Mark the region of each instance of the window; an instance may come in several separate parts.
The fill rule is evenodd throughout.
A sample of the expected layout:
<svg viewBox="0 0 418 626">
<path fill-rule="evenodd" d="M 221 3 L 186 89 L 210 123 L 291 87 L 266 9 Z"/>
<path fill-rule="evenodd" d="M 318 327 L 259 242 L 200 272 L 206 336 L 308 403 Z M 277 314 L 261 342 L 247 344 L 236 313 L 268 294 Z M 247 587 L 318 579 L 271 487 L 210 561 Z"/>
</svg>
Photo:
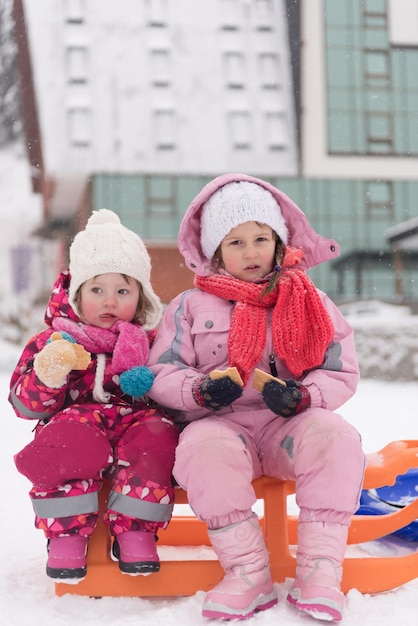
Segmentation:
<svg viewBox="0 0 418 626">
<path fill-rule="evenodd" d="M 280 86 L 279 82 L 280 70 L 279 56 L 275 53 L 262 53 L 259 55 L 261 84 L 262 88 L 267 89 L 278 89 Z"/>
<path fill-rule="evenodd" d="M 230 128 L 233 148 L 236 150 L 249 150 L 251 146 L 250 118 L 250 114 L 245 111 L 235 111 L 230 113 Z"/>
<path fill-rule="evenodd" d="M 388 113 L 378 113 L 366 112 L 366 125 L 367 147 L 369 152 L 374 153 L 387 153 L 392 152 L 393 135 L 392 126 L 392 116 Z"/>
<path fill-rule="evenodd" d="M 65 0 L 65 13 L 67 22 L 72 23 L 82 23 L 85 18 L 85 0 Z"/>
<path fill-rule="evenodd" d="M 220 11 L 221 18 L 222 30 L 237 30 L 238 26 L 237 22 L 239 17 L 237 9 L 237 4 L 241 5 L 241 0 L 237 1 L 238 0 L 221 0 L 221 4 Z"/>
<path fill-rule="evenodd" d="M 147 17 L 147 22 L 149 26 L 156 27 L 164 27 L 166 24 L 168 11 L 167 0 L 146 0 L 146 5 L 145 5 Z"/>
<path fill-rule="evenodd" d="M 255 0 L 253 5 L 255 10 L 255 21 L 257 30 L 262 31 L 270 31 L 274 28 L 272 22 L 274 14 L 274 8 L 272 0 Z"/>
<path fill-rule="evenodd" d="M 369 220 L 379 217 L 393 219 L 394 215 L 393 189 L 393 185 L 391 181 L 367 181 L 365 184 L 365 197 L 366 215 Z"/>
<path fill-rule="evenodd" d="M 288 133 L 286 115 L 281 112 L 268 112 L 265 117 L 265 125 L 268 149 L 272 151 L 282 151 L 288 146 Z"/>
<path fill-rule="evenodd" d="M 362 4 L 363 12 L 364 26 L 371 29 L 375 28 L 380 29 L 386 27 L 386 0 L 363 0 L 363 6 Z"/>
<path fill-rule="evenodd" d="M 165 50 L 151 50 L 151 68 L 152 82 L 155 86 L 159 86 L 161 87 L 169 85 L 171 72 L 170 69 L 170 56 L 169 51 Z"/>
<path fill-rule="evenodd" d="M 389 86 L 390 78 L 390 72 L 389 55 L 387 50 L 365 50 L 365 80 L 366 86 L 372 88 Z"/>
<path fill-rule="evenodd" d="M 73 108 L 68 111 L 68 122 L 69 138 L 70 144 L 76 147 L 86 147 L 90 145 L 92 133 L 91 122 L 91 111 L 86 107 L 84 108 Z"/>
<path fill-rule="evenodd" d="M 88 53 L 86 47 L 69 47 L 66 51 L 66 60 L 68 80 L 73 83 L 83 83 L 87 82 L 88 76 Z"/>
<path fill-rule="evenodd" d="M 158 110 L 154 112 L 155 138 L 157 150 L 174 150 L 176 146 L 175 133 L 176 116 L 174 111 L 169 109 L 164 110 Z"/>
<path fill-rule="evenodd" d="M 227 87 L 231 89 L 243 89 L 245 85 L 245 62 L 244 55 L 239 52 L 227 52 L 224 56 L 225 65 L 226 81 Z"/>
<path fill-rule="evenodd" d="M 176 182 L 175 177 L 153 176 L 145 178 L 145 191 L 147 210 L 148 214 L 161 217 L 166 216 L 175 215 Z"/>
</svg>

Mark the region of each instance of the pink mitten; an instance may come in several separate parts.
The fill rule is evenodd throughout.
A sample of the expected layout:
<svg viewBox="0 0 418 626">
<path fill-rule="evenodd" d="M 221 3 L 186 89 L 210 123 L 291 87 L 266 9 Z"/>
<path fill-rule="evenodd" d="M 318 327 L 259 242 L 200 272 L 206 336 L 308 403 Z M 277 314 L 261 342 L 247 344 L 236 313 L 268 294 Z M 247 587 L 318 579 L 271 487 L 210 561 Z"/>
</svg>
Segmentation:
<svg viewBox="0 0 418 626">
<path fill-rule="evenodd" d="M 67 381 L 67 376 L 72 369 L 87 369 L 91 356 L 82 346 L 60 338 L 62 336 L 55 332 L 51 337 L 52 341 L 46 344 L 42 350 L 37 354 L 34 360 L 34 370 L 38 378 L 47 386 L 53 388 L 61 388 Z"/>
<path fill-rule="evenodd" d="M 113 371 L 118 374 L 131 368 L 138 366 L 144 366 L 148 360 L 149 352 L 149 343 L 147 334 L 141 326 L 137 326 L 131 323 L 124 321 L 118 321 L 114 326 L 115 330 L 120 334 L 116 343 L 113 354 L 112 363 Z"/>
</svg>

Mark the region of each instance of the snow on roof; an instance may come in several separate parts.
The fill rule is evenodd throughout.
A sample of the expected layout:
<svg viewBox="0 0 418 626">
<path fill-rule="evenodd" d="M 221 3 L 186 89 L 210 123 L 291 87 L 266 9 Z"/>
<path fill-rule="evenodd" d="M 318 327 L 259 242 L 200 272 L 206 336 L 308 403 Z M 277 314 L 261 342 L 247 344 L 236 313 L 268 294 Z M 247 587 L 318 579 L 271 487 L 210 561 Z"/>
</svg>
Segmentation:
<svg viewBox="0 0 418 626">
<path fill-rule="evenodd" d="M 418 217 L 415 217 L 400 223 L 386 230 L 386 238 L 390 243 L 400 249 L 418 249 Z"/>
</svg>

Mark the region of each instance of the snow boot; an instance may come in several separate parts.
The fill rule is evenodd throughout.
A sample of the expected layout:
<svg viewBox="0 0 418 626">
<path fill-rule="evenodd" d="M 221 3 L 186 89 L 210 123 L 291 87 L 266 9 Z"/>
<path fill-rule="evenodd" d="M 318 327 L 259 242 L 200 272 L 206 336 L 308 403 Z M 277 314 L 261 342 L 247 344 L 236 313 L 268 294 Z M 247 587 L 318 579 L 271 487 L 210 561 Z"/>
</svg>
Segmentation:
<svg viewBox="0 0 418 626">
<path fill-rule="evenodd" d="M 253 516 L 245 520 L 217 530 L 209 530 L 209 537 L 212 545 L 225 572 L 225 576 L 219 584 L 207 593 L 203 605 L 202 613 L 204 617 L 231 620 L 241 620 L 249 618 L 257 611 L 265 610 L 276 604 L 278 600 L 273 584 L 269 568 L 269 558 L 262 532 L 259 525 L 257 515 Z"/>
<path fill-rule="evenodd" d="M 48 539 L 47 547 L 48 553 L 48 558 L 46 568 L 46 572 L 49 577 L 61 582 L 71 583 L 76 584 L 85 578 L 87 570 L 87 564 L 86 559 L 88 538 L 78 535 L 71 535 L 67 536 L 61 536 Z"/>
<path fill-rule="evenodd" d="M 296 577 L 287 597 L 288 602 L 304 612 L 319 620 L 330 621 L 341 621 L 344 605 L 344 596 L 340 589 L 340 584 L 342 576 L 342 564 L 344 557 L 347 539 L 348 526 L 336 523 L 318 522 L 301 522 L 298 528 L 298 543 Z"/>
<path fill-rule="evenodd" d="M 119 568 L 122 573 L 133 575 L 148 575 L 159 571 L 160 567 L 159 559 L 156 548 L 156 538 L 153 532 L 139 531 L 127 531 L 115 536 L 112 546 L 111 556 L 114 560 L 119 561 Z"/>
</svg>

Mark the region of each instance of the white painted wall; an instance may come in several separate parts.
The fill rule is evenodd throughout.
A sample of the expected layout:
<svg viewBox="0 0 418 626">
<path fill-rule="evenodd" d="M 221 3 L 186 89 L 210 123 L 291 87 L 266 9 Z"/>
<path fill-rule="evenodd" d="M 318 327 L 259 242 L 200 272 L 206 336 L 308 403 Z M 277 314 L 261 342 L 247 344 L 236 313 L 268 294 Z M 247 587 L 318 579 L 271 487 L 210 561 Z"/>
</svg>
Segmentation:
<svg viewBox="0 0 418 626">
<path fill-rule="evenodd" d="M 266 0 L 254 2 L 247 0 L 123 0 L 25 0 L 46 167 L 50 173 L 107 172 L 184 173 L 210 175 L 226 171 L 239 171 L 267 175 L 297 175 L 296 124 L 284 0 Z M 85 76 L 86 83 L 69 83 L 69 76 Z M 227 84 L 241 81 L 244 88 L 228 89 Z M 76 18 L 83 14 L 82 23 L 66 22 L 66 18 Z M 74 146 L 73 139 L 86 140 L 88 145 Z M 248 143 L 249 149 L 236 149 L 235 143 Z M 273 81 L 276 89 L 264 87 Z"/>
</svg>

